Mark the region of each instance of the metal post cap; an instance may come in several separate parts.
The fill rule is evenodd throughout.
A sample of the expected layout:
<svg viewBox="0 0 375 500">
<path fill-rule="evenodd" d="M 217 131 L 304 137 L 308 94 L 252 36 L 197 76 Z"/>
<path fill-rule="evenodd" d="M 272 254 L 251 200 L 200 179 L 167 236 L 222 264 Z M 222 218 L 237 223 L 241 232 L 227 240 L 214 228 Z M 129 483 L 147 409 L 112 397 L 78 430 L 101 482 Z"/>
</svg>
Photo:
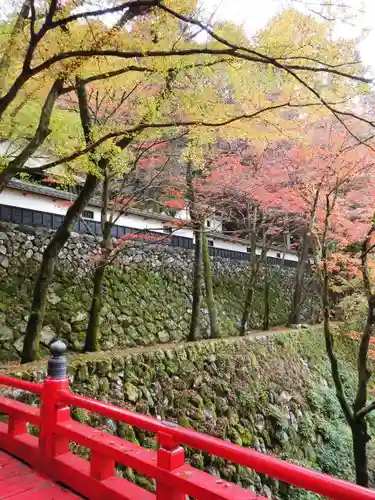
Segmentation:
<svg viewBox="0 0 375 500">
<path fill-rule="evenodd" d="M 66 353 L 67 347 L 65 343 L 60 340 L 58 340 L 51 344 L 50 349 L 52 356 L 48 362 L 48 376 L 53 379 L 65 379 L 67 376 L 67 364 L 66 357 L 63 355 Z"/>
<path fill-rule="evenodd" d="M 66 352 L 67 348 L 66 344 L 62 341 L 61 340 L 57 340 L 50 345 L 50 351 L 53 356 L 54 357 L 58 357 L 63 356 Z"/>
</svg>

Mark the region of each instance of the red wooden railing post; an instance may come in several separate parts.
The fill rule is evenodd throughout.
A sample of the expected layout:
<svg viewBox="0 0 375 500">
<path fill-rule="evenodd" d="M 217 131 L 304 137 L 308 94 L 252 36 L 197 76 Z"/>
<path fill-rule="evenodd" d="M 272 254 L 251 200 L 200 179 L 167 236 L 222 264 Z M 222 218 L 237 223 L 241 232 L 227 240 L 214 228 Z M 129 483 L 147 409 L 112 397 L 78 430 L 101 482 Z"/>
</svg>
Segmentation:
<svg viewBox="0 0 375 500">
<path fill-rule="evenodd" d="M 27 422 L 24 418 L 16 416 L 9 416 L 8 431 L 9 435 L 13 436 L 13 437 L 22 435 L 27 433 Z"/>
<path fill-rule="evenodd" d="M 53 461 L 54 458 L 69 451 L 69 440 L 55 433 L 55 427 L 56 423 L 65 421 L 70 418 L 70 408 L 59 402 L 59 392 L 69 390 L 69 380 L 67 376 L 67 365 L 65 356 L 66 346 L 62 341 L 57 341 L 50 346 L 52 356 L 48 362 L 48 375 L 44 382 L 41 397 L 41 406 L 40 411 L 41 419 L 39 439 L 39 446 L 40 458 L 39 469 L 44 473 L 50 477 L 54 478 Z"/>
<path fill-rule="evenodd" d="M 168 432 L 166 428 L 166 432 L 160 432 L 157 434 L 157 438 L 159 446 L 157 453 L 157 463 L 158 467 L 170 471 L 174 471 L 185 464 L 185 454 L 183 449 Z M 172 487 L 157 479 L 156 492 L 156 500 L 185 500 L 186 496 L 184 493 L 177 491 Z M 165 426 L 174 426 L 175 424 L 164 422 Z"/>
<path fill-rule="evenodd" d="M 90 467 L 90 472 L 91 476 L 100 481 L 106 480 L 115 475 L 115 461 L 99 453 L 92 451 L 91 450 Z"/>
</svg>

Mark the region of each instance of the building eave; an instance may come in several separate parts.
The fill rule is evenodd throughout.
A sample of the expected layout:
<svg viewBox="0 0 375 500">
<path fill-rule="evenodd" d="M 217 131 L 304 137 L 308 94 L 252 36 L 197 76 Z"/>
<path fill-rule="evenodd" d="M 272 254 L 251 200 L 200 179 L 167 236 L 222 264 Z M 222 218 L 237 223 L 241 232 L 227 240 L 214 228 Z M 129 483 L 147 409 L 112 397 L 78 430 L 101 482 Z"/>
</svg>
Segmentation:
<svg viewBox="0 0 375 500">
<path fill-rule="evenodd" d="M 77 197 L 75 194 L 38 184 L 28 183 L 17 179 L 13 179 L 8 183 L 7 187 L 13 189 L 45 196 L 52 198 L 70 201 L 74 201 Z M 181 220 L 167 215 L 150 212 L 130 208 L 125 212 L 145 218 L 152 218 L 168 222 L 175 222 Z M 88 206 L 92 206 L 101 208 L 101 200 L 95 197 L 90 199 Z"/>
<path fill-rule="evenodd" d="M 7 186 L 8 188 L 22 191 L 26 193 L 32 193 L 52 198 L 70 201 L 74 201 L 77 197 L 75 194 L 38 184 L 33 184 L 16 179 L 12 179 Z M 170 223 L 173 228 L 179 229 L 177 223 L 181 224 L 182 220 L 171 216 L 138 210 L 133 208 L 129 208 L 126 213 L 147 219 L 154 219 Z M 249 246 L 249 242 L 244 239 L 238 238 L 214 231 L 207 232 L 207 236 L 212 239 L 226 241 L 243 245 L 247 247 Z M 293 254 L 297 255 L 296 251 L 281 245 L 273 245 L 270 249 L 284 253 Z M 101 208 L 101 203 L 99 198 L 92 198 L 88 204 L 90 206 Z M 186 228 L 191 229 L 187 224 Z M 183 225 L 180 229 L 184 229 Z"/>
<path fill-rule="evenodd" d="M 219 239 L 235 243 L 238 243 L 246 246 L 249 247 L 250 245 L 249 241 L 244 239 L 238 238 L 224 234 L 225 233 L 211 232 L 207 232 L 207 236 L 210 238 Z M 297 251 L 293 249 L 287 248 L 286 246 L 280 245 L 272 245 L 270 249 L 284 253 L 285 252 L 297 255 Z M 258 247 L 261 245 L 257 245 Z"/>
</svg>

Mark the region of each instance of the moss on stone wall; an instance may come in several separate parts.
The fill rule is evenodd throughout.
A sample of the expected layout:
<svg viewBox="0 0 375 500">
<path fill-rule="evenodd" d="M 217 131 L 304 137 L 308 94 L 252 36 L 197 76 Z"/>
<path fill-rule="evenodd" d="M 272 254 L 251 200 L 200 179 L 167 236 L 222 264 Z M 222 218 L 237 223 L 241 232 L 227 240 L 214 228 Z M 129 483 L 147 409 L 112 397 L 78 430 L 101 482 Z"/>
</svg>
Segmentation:
<svg viewBox="0 0 375 500">
<path fill-rule="evenodd" d="M 330 370 L 324 348 L 322 331 L 317 328 L 257 339 L 248 337 L 205 341 L 162 348 L 157 347 L 132 349 L 127 352 L 99 353 L 72 357 L 70 361 L 72 391 L 176 422 L 181 425 L 280 457 L 350 480 L 354 480 L 350 432 L 344 421 L 331 383 Z M 272 479 L 260 476 L 252 471 L 188 449 L 188 459 L 197 467 L 221 475 L 224 479 L 236 482 L 274 499 L 311 500 L 318 497 L 285 486 Z M 107 419 L 103 421 L 78 409 L 73 414 L 77 420 L 103 426 L 110 432 L 147 447 L 154 447 L 155 443 L 151 436 L 130 427 Z M 346 392 L 351 395 L 355 388 L 355 361 L 352 341 L 337 336 L 336 347 L 340 359 Z M 32 380 L 43 378 L 43 370 L 31 366 L 21 375 Z M 153 485 L 142 477 L 142 483 L 152 489 Z M 130 478 L 130 472 L 125 470 L 124 475 Z"/>
<path fill-rule="evenodd" d="M 152 248 L 146 247 L 126 251 L 117 265 L 107 269 L 104 284 L 104 304 L 101 329 L 100 348 L 104 349 L 183 341 L 188 335 L 191 310 L 191 284 L 192 252 L 180 249 L 159 247 Z M 53 339 L 58 336 L 67 340 L 72 351 L 80 351 L 83 346 L 90 302 L 92 265 L 89 260 L 96 248 L 92 240 L 75 235 L 61 254 L 53 282 L 49 290 L 45 321 L 41 336 L 42 344 L 47 347 Z M 23 335 L 26 327 L 33 288 L 42 251 L 51 235 L 26 234 L 13 229 L 6 232 L 0 232 L 0 241 L 7 254 L 6 266 L 0 265 L 0 360 L 12 359 L 22 351 Z M 214 259 L 213 264 L 214 292 L 218 307 L 218 318 L 222 337 L 236 335 L 245 293 L 246 269 L 245 263 L 226 259 Z M 271 308 L 270 326 L 285 323 L 289 312 L 294 271 L 273 267 L 271 271 Z M 262 325 L 263 303 L 262 278 L 258 284 L 250 326 L 257 328 Z M 201 338 L 209 336 L 208 313 L 204 299 L 202 303 Z M 306 301 L 305 318 L 311 317 L 310 302 L 314 303 L 314 297 Z"/>
</svg>

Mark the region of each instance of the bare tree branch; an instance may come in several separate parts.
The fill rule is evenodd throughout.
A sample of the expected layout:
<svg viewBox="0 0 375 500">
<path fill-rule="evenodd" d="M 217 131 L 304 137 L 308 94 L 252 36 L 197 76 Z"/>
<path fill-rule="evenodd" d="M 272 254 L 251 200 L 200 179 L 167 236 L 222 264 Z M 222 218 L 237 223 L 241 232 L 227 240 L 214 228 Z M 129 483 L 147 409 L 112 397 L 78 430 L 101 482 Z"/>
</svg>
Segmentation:
<svg viewBox="0 0 375 500">
<path fill-rule="evenodd" d="M 33 154 L 43 143 L 50 132 L 49 126 L 52 113 L 55 103 L 62 90 L 64 81 L 59 78 L 53 84 L 49 92 L 42 108 L 37 129 L 33 137 L 18 155 L 11 161 L 9 163 L 0 174 L 0 190 L 2 190 L 12 176 L 19 172 Z"/>
<path fill-rule="evenodd" d="M 142 7 L 148 8 L 159 5 L 159 0 L 134 0 L 132 1 L 128 1 L 112 7 L 90 11 L 81 12 L 70 16 L 53 21 L 48 24 L 48 30 L 61 26 L 64 26 L 74 21 L 81 19 L 92 17 L 97 17 L 105 15 L 110 14 L 121 12 L 127 9 L 131 12 L 132 10 L 139 9 Z"/>
<path fill-rule="evenodd" d="M 365 417 L 374 410 L 375 410 L 375 401 L 373 401 L 367 406 L 358 411 L 355 415 L 356 420 L 360 420 Z"/>
<path fill-rule="evenodd" d="M 218 35 L 202 22 L 179 13 L 161 3 L 157 7 L 167 12 L 173 16 L 186 23 L 198 26 L 213 38 L 235 52 L 236 57 L 247 59 L 247 54 L 261 62 L 270 64 L 282 70 L 299 70 L 315 72 L 325 72 L 367 83 L 371 83 L 372 79 L 365 78 L 361 76 L 343 72 L 328 67 L 324 67 L 324 62 L 318 62 L 323 65 L 323 67 L 319 67 L 299 65 L 286 65 L 279 62 L 277 58 L 272 57 L 253 49 L 235 44 Z"/>
<path fill-rule="evenodd" d="M 61 164 L 70 162 L 82 156 L 108 140 L 117 138 L 140 132 L 147 129 L 155 128 L 190 127 L 199 126 L 211 128 L 218 128 L 245 119 L 253 119 L 264 113 L 286 107 L 306 107 L 319 106 L 320 104 L 316 103 L 294 104 L 288 102 L 277 105 L 272 105 L 261 109 L 249 114 L 244 114 L 237 116 L 218 122 L 207 122 L 203 120 L 198 120 L 175 122 L 174 121 L 170 122 L 141 123 L 129 129 L 115 132 L 111 132 L 98 139 L 88 146 L 67 156 L 44 165 L 32 170 L 39 171 L 43 171 Z"/>
</svg>

